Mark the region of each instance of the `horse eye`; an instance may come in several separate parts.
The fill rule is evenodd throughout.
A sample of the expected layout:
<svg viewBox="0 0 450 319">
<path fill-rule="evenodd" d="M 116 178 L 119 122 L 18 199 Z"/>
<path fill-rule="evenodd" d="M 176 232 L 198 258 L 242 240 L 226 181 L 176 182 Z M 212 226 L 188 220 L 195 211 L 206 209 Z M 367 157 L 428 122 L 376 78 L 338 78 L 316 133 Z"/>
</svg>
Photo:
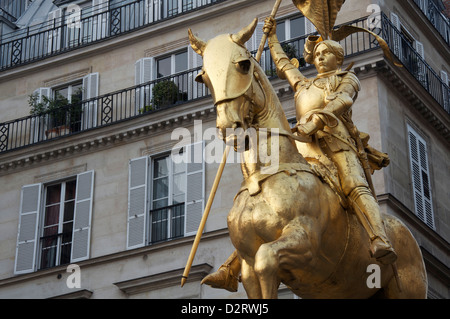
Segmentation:
<svg viewBox="0 0 450 319">
<path fill-rule="evenodd" d="M 239 69 L 242 73 L 247 74 L 249 72 L 251 65 L 251 61 L 249 60 L 245 60 L 238 62 L 239 68 Z"/>
</svg>

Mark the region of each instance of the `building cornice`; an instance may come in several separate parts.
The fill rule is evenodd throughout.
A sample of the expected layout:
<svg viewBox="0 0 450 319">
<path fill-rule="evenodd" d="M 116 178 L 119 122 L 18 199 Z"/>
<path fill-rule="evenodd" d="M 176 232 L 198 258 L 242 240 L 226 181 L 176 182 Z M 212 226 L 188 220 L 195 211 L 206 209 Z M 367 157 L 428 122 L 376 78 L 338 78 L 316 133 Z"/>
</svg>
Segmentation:
<svg viewBox="0 0 450 319">
<path fill-rule="evenodd" d="M 390 83 L 395 90 L 401 94 L 416 111 L 420 114 L 422 119 L 430 124 L 443 139 L 448 146 L 450 143 L 450 116 L 421 85 L 405 68 L 399 68 L 394 66 L 389 62 L 384 59 L 376 63 L 375 70 L 386 80 Z"/>
</svg>

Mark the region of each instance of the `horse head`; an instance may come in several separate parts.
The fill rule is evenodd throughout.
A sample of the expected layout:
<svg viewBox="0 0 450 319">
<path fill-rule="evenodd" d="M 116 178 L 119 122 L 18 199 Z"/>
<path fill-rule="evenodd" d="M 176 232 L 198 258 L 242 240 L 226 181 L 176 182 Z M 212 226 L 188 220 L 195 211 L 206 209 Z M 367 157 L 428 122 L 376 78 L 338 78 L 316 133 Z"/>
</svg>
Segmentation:
<svg viewBox="0 0 450 319">
<path fill-rule="evenodd" d="M 254 114 L 255 100 L 262 94 L 256 94 L 260 87 L 255 85 L 254 74 L 257 62 L 246 48 L 245 43 L 250 39 L 253 34 L 257 24 L 257 19 L 254 19 L 251 24 L 244 28 L 239 32 L 235 34 L 226 34 L 220 35 L 206 42 L 198 38 L 189 29 L 189 37 L 193 50 L 203 57 L 203 66 L 202 71 L 196 76 L 196 81 L 205 84 L 211 92 L 217 111 L 217 125 L 219 137 L 226 141 L 231 138 L 236 138 L 235 133 L 227 134 L 227 129 L 232 129 L 241 128 L 245 131 L 250 127 Z"/>
</svg>

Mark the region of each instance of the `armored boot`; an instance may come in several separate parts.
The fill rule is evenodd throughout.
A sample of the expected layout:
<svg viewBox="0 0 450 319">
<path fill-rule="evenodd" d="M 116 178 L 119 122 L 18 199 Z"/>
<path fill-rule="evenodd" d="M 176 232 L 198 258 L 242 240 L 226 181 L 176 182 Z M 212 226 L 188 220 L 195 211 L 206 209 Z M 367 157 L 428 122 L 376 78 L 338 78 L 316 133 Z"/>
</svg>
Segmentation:
<svg viewBox="0 0 450 319">
<path fill-rule="evenodd" d="M 397 255 L 388 240 L 380 213 L 378 204 L 370 191 L 364 187 L 357 187 L 350 193 L 349 197 L 353 205 L 353 209 L 370 237 L 371 242 L 370 247 L 370 252 L 373 258 L 374 258 L 379 262 L 386 265 L 394 263 L 397 259 Z"/>
<path fill-rule="evenodd" d="M 240 272 L 241 265 L 239 260 L 237 256 L 237 252 L 235 250 L 233 253 L 221 267 L 215 272 L 205 277 L 200 283 L 209 285 L 213 288 L 225 289 L 231 292 L 237 292 L 238 288 L 238 276 Z"/>
</svg>

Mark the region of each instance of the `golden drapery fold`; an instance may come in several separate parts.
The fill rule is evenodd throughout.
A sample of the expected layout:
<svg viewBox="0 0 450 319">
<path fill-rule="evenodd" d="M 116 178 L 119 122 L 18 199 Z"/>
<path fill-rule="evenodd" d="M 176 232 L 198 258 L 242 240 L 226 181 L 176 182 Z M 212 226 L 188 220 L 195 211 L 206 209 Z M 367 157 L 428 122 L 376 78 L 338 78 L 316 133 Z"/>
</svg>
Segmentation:
<svg viewBox="0 0 450 319">
<path fill-rule="evenodd" d="M 293 0 L 294 5 L 302 12 L 304 16 L 310 20 L 314 25 L 324 40 L 331 39 L 332 31 L 338 14 L 345 0 Z"/>
</svg>

